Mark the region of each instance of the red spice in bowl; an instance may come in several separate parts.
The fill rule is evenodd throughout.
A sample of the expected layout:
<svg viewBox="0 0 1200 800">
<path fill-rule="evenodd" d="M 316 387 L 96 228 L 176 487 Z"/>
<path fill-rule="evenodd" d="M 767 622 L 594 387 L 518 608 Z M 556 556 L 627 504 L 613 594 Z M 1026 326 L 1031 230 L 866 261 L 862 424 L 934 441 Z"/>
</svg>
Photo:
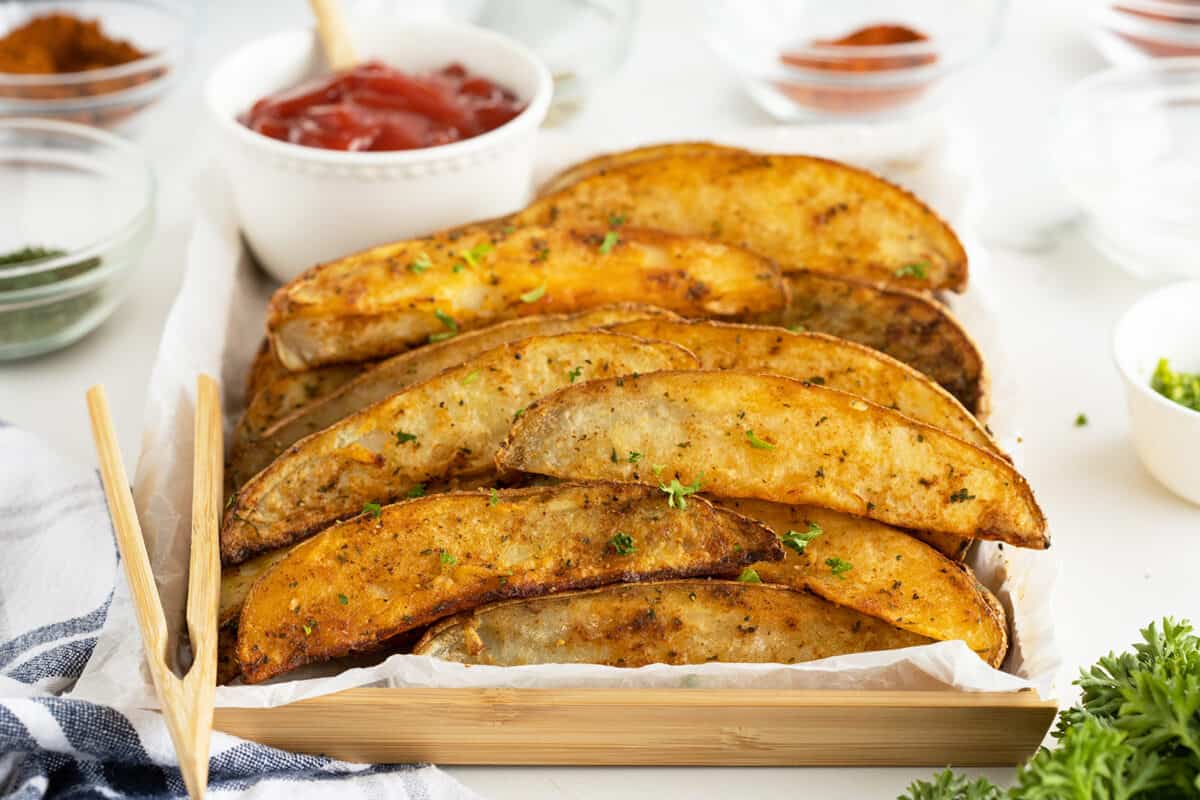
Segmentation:
<svg viewBox="0 0 1200 800">
<path fill-rule="evenodd" d="M 894 72 L 930 65 L 936 62 L 937 56 L 931 52 L 913 52 L 879 53 L 880 48 L 927 42 L 929 37 L 903 25 L 879 24 L 862 28 L 838 39 L 812 41 L 808 51 L 782 53 L 780 59 L 786 66 L 845 75 Z M 777 88 L 798 104 L 824 111 L 839 112 L 869 112 L 886 110 L 906 105 L 918 99 L 928 87 L 929 80 L 910 85 L 837 85 L 816 80 L 809 82 L 798 80 L 777 83 Z"/>
<path fill-rule="evenodd" d="M 304 146 L 347 151 L 393 151 L 431 147 L 475 137 L 504 125 L 523 111 L 525 106 L 511 91 L 454 63 L 432 73 L 413 75 L 373 61 L 333 75 L 316 79 L 260 100 L 239 120 L 252 130 L 275 139 Z"/>
</svg>

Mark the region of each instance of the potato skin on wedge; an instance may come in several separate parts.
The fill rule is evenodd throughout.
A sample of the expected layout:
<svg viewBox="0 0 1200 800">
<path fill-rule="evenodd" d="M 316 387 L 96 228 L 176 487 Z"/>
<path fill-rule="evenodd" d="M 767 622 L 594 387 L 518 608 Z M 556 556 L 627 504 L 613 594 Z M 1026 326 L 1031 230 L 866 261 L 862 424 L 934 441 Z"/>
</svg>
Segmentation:
<svg viewBox="0 0 1200 800">
<path fill-rule="evenodd" d="M 807 504 L 867 517 L 898 526 L 1004 541 L 1021 547 L 1048 547 L 1044 517 L 1023 477 L 1004 459 L 927 425 L 846 393 L 766 373 L 743 371 L 679 371 L 603 380 L 561 390 L 534 405 L 515 423 L 497 458 L 497 467 L 573 479 L 631 480 L 656 484 L 674 479 L 717 496 L 755 498 L 790 504 Z M 636 461 L 608 456 L 638 452 Z"/>
<path fill-rule="evenodd" d="M 1002 612 L 997 618 L 987 592 L 966 566 L 951 561 L 936 550 L 904 532 L 875 521 L 810 506 L 792 506 L 757 500 L 726 500 L 718 503 L 765 524 L 785 541 L 785 559 L 754 566 L 763 581 L 809 591 L 833 603 L 885 621 L 901 629 L 938 641 L 961 639 L 989 665 L 999 666 L 1007 651 L 1007 625 Z M 793 531 L 801 536 L 788 538 Z"/>
<path fill-rule="evenodd" d="M 693 142 L 676 142 L 644 146 L 626 150 L 607 153 L 571 165 L 550 178 L 538 188 L 538 197 L 549 195 L 563 190 L 586 178 L 632 164 L 669 156 L 675 157 L 721 153 L 752 154 L 748 150 L 707 142 L 697 141 Z"/>
<path fill-rule="evenodd" d="M 493 223 L 462 228 L 425 238 L 386 245 L 315 267 L 278 290 L 271 301 L 267 324 L 275 352 L 285 367 L 296 370 L 324 364 L 382 357 L 463 331 L 526 315 L 573 312 L 611 303 L 647 301 L 682 315 L 726 318 L 784 308 L 787 294 L 778 269 L 762 256 L 718 242 L 650 230 L 622 229 L 618 239 L 606 241 L 606 228 L 573 230 L 562 227 L 515 226 Z"/>
<path fill-rule="evenodd" d="M 612 326 L 611 330 L 650 339 L 659 339 L 676 343 L 695 353 L 705 370 L 750 369 L 766 371 L 851 393 L 953 434 L 974 445 L 1004 455 L 983 425 L 946 391 L 926 376 L 890 357 L 859 344 L 818 333 L 793 333 L 780 328 L 711 322 L 645 319 Z"/>
<path fill-rule="evenodd" d="M 791 293 L 788 307 L 781 312 L 769 312 L 745 321 L 825 333 L 860 343 L 886 354 L 929 376 L 954 396 L 981 421 L 986 421 L 990 410 L 990 380 L 986 365 L 975 343 L 962 325 L 946 307 L 928 295 L 896 287 L 877 286 L 861 281 L 804 270 L 786 272 L 784 277 Z"/>
<path fill-rule="evenodd" d="M 493 469 L 493 458 L 514 417 L 533 401 L 561 387 L 595 378 L 695 366 L 695 356 L 676 345 L 604 332 L 581 332 L 549 337 L 534 337 L 494 348 L 456 367 L 396 394 L 296 443 L 240 489 L 224 515 L 221 533 L 223 563 L 237 563 L 260 552 L 291 544 L 335 521 L 362 512 L 366 503 L 385 503 L 404 497 L 428 482 L 483 474 Z"/>
<path fill-rule="evenodd" d="M 270 463 L 291 444 L 405 388 L 425 380 L 497 346 L 532 336 L 546 336 L 590 329 L 622 322 L 653 317 L 676 318 L 671 313 L 655 307 L 632 304 L 618 304 L 572 314 L 537 315 L 503 322 L 408 351 L 380 362 L 330 393 L 297 410 L 268 428 L 258 430 L 255 438 L 235 439 L 230 458 L 230 469 L 233 485 L 239 486 Z M 335 366 L 293 374 L 300 375 L 339 368 Z"/>
<path fill-rule="evenodd" d="M 799 268 L 921 290 L 962 290 L 967 284 L 967 255 L 952 229 L 914 195 L 866 171 L 824 159 L 792 155 L 764 155 L 724 149 L 701 153 L 686 151 L 615 166 L 541 198 L 508 219 L 515 225 L 605 226 L 615 219 L 633 226 L 658 229 L 684 235 L 701 236 L 747 248 L 776 262 L 784 271 Z"/>
<path fill-rule="evenodd" d="M 433 625 L 412 652 L 455 662 L 504 666 L 553 663 L 589 663 L 632 668 L 657 663 L 681 665 L 715 662 L 760 663 L 800 663 L 833 656 L 922 645 L 932 641 L 789 587 L 719 580 L 686 580 L 615 585 L 528 600 L 509 600 L 467 612 Z"/>
<path fill-rule="evenodd" d="M 626 484 L 585 484 L 485 493 L 457 493 L 428 497 L 384 507 L 378 517 L 363 515 L 335 526 L 295 548 L 252 586 L 239 619 L 237 656 L 246 682 L 257 683 L 304 664 L 374 648 L 388 639 L 457 612 L 506 597 L 527 597 L 618 582 L 709 575 L 737 575 L 747 563 L 781 558 L 779 540 L 764 526 L 699 499 L 682 509 L 670 508 L 657 488 Z"/>
</svg>

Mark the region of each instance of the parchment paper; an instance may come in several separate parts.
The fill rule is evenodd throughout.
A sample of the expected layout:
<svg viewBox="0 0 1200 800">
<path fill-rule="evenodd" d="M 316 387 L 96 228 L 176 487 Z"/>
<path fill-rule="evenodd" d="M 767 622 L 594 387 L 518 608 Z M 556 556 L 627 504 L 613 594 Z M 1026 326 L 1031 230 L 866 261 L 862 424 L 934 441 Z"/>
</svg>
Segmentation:
<svg viewBox="0 0 1200 800">
<path fill-rule="evenodd" d="M 981 581 L 997 593 L 1010 615 L 1012 648 L 1002 671 L 989 668 L 960 641 L 899 650 L 843 656 L 800 665 L 715 664 L 621 669 L 590 665 L 553 665 L 505 668 L 449 664 L 426 657 L 395 655 L 374 666 L 346 669 L 344 663 L 306 668 L 268 685 L 219 687 L 218 706 L 267 707 L 357 686 L 518 687 L 588 687 L 592 686 L 742 688 L 925 689 L 952 687 L 966 691 L 1009 691 L 1033 686 L 1045 699 L 1054 697 L 1059 658 L 1053 632 L 1052 593 L 1057 568 L 1054 555 L 985 543 L 976 548 L 971 561 Z M 274 285 L 245 256 L 220 175 L 209 171 L 196 181 L 197 218 L 186 256 L 186 277 L 167 321 L 151 382 L 134 493 L 168 621 L 182 631 L 190 521 L 192 430 L 195 378 L 200 371 L 219 376 L 224 388 L 227 434 L 244 404 L 242 393 L 246 369 L 262 335 L 265 305 Z M 994 406 L 991 428 L 1020 465 L 1020 396 L 1003 357 L 1000 310 L 989 309 L 986 253 L 969 237 L 971 169 L 960 140 L 942 125 L 913 132 L 843 126 L 754 128 L 711 132 L 683 131 L 678 139 L 710 139 L 770 152 L 809 153 L 844 160 L 872 169 L 911 189 L 953 223 L 968 247 L 971 290 L 949 302 L 979 343 L 993 372 Z M 126 584 L 120 579 L 109 615 L 93 657 L 73 694 L 122 707 L 157 707 Z M 537 173 L 542 179 L 572 161 L 640 142 L 591 142 L 554 132 L 542 133 Z"/>
</svg>

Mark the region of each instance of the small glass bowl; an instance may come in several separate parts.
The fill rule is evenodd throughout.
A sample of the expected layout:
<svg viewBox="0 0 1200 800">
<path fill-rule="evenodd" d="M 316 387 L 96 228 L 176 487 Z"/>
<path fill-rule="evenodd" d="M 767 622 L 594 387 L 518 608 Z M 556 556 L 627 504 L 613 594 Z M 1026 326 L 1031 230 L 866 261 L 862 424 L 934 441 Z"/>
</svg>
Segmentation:
<svg viewBox="0 0 1200 800">
<path fill-rule="evenodd" d="M 106 132 L 78 124 L 32 119 L 0 119 L 0 220 L 0 257 L 32 247 L 58 251 L 54 256 L 17 264 L 0 264 L 0 361 L 43 353 L 69 345 L 94 329 L 110 315 L 130 286 L 130 272 L 139 261 L 153 226 L 154 182 L 150 164 L 132 144 Z"/>
<path fill-rule="evenodd" d="M 126 40 L 150 55 L 144 58 L 118 66 L 80 72 L 57 74 L 21 74 L 0 72 L 0 117 L 34 117 L 55 119 L 110 128 L 120 127 L 164 96 L 178 78 L 184 62 L 194 14 L 192 6 L 184 0 L 48 0 L 44 2 L 0 3 L 0 35 L 36 17 L 51 13 L 67 13 L 86 20 L 99 20 L 105 35 Z"/>
<path fill-rule="evenodd" d="M 1069 91 L 1058 114 L 1051 143 L 1051 159 L 1063 185 L 1085 212 L 1085 232 L 1096 247 L 1130 272 L 1141 277 L 1200 276 L 1200 263 L 1195 256 L 1200 247 L 1200 58 L 1154 60 L 1140 65 L 1115 67 L 1088 78 Z"/>
<path fill-rule="evenodd" d="M 997 38 L 1007 4 L 1004 0 L 963 0 L 951 4 L 936 0 L 911 0 L 901 6 L 885 0 L 707 0 L 708 39 L 717 53 L 741 76 L 750 94 L 766 111 L 782 121 L 858 121 L 901 117 L 935 106 L 945 78 L 985 52 Z M 881 25 L 902 26 L 925 36 L 925 40 L 894 44 L 852 45 L 834 43 L 862 29 Z"/>
<path fill-rule="evenodd" d="M 1116 64 L 1135 64 L 1158 58 L 1189 57 L 1200 56 L 1200 5 L 1172 0 L 1119 0 L 1115 2 L 1101 2 L 1094 7 L 1091 17 L 1092 37 L 1096 46 L 1109 61 Z"/>
</svg>

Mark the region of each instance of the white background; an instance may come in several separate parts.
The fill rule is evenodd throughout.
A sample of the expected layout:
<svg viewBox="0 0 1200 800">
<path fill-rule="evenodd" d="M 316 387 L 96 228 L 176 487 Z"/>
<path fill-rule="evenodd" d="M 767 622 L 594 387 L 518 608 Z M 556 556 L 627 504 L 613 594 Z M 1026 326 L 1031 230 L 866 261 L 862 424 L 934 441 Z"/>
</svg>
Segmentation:
<svg viewBox="0 0 1200 800">
<path fill-rule="evenodd" d="M 1141 468 L 1130 444 L 1122 389 L 1110 356 L 1110 330 L 1120 313 L 1153 285 L 1127 277 L 1079 238 L 1043 153 L 1052 114 L 1067 85 L 1105 66 L 1084 37 L 1083 3 L 1015 0 L 1000 45 L 961 81 L 950 111 L 974 144 L 979 170 L 980 221 L 996 285 L 993 303 L 1007 332 L 1009 358 L 1022 384 L 1023 463 L 1055 532 L 1054 548 L 1063 565 L 1056 608 L 1068 682 L 1079 668 L 1111 649 L 1125 647 L 1148 621 L 1167 614 L 1200 620 L 1200 596 L 1195 573 L 1200 560 L 1200 509 L 1170 495 Z M 307 15 L 301 0 L 247 2 L 206 2 L 190 75 L 137 134 L 153 159 L 160 181 L 159 226 L 130 298 L 98 332 L 64 352 L 0 367 L 0 419 L 37 432 L 64 453 L 94 464 L 83 394 L 96 381 L 107 385 L 126 461 L 131 470 L 136 457 L 146 385 L 161 327 L 180 280 L 190 219 L 192 178 L 212 157 L 200 96 L 201 81 L 214 61 L 237 44 L 275 29 L 303 24 Z M 598 135 L 686 136 L 689 128 L 768 122 L 698 38 L 691 3 L 644 0 L 631 58 L 568 128 Z M 489 798 L 679 797 L 834 798 L 894 797 L 926 769 L 705 769 L 451 768 L 451 772 Z M 1011 770 L 986 770 L 993 779 L 1006 780 Z M 1081 411 L 1091 420 L 1085 428 L 1072 424 Z"/>
</svg>

